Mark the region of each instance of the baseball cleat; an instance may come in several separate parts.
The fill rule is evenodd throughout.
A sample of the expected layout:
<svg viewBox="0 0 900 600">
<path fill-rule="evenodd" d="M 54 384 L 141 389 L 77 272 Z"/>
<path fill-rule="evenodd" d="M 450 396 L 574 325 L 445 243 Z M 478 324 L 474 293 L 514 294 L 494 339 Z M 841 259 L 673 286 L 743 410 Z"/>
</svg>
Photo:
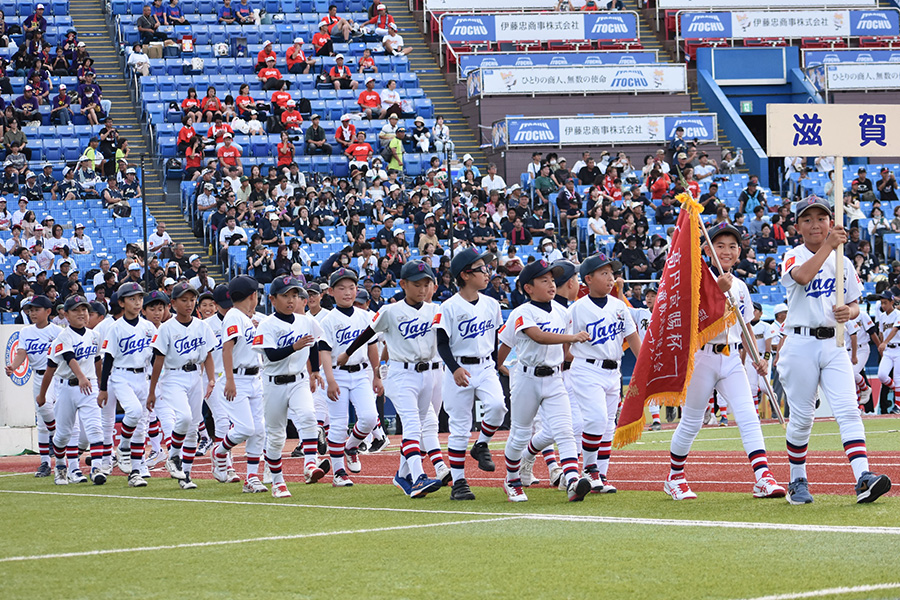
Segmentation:
<svg viewBox="0 0 900 600">
<path fill-rule="evenodd" d="M 600 473 L 600 479 L 602 483 L 602 487 L 598 493 L 611 494 L 617 492 L 617 488 L 610 484 L 606 476 Z"/>
<path fill-rule="evenodd" d="M 661 422 L 659 421 L 653 421 L 651 425 L 650 426 L 650 431 L 660 431 L 661 429 Z"/>
<path fill-rule="evenodd" d="M 42 462 L 39 467 L 34 476 L 36 478 L 41 478 L 50 476 L 52 474 L 52 470 L 50 467 L 49 463 Z"/>
<path fill-rule="evenodd" d="M 300 443 L 292 450 L 290 456 L 295 458 L 304 456 L 304 452 L 302 447 L 302 443 Z"/>
<path fill-rule="evenodd" d="M 587 478 L 583 477 L 582 478 L 571 481 L 567 486 L 568 501 L 573 502 L 582 501 L 587 494 L 591 492 L 592 486 L 590 481 Z"/>
<path fill-rule="evenodd" d="M 361 473 L 361 462 L 359 456 L 359 452 L 357 448 L 351 449 L 346 449 L 346 462 L 347 470 L 352 473 Z"/>
<path fill-rule="evenodd" d="M 144 464 L 142 462 L 138 470 L 140 474 L 141 477 L 145 479 L 149 479 L 151 478 L 151 474 L 149 468 Z"/>
<path fill-rule="evenodd" d="M 331 470 L 331 464 L 330 460 L 327 456 L 323 456 L 317 460 L 316 467 L 322 470 L 325 475 Z"/>
<path fill-rule="evenodd" d="M 900 406 L 896 405 L 894 405 L 887 414 L 897 415 L 900 414 Z"/>
<path fill-rule="evenodd" d="M 106 474 L 99 468 L 92 468 L 90 474 L 90 478 L 91 482 L 95 485 L 102 485 L 106 482 L 107 478 Z"/>
<path fill-rule="evenodd" d="M 813 503 L 813 498 L 809 491 L 808 480 L 802 477 L 796 479 L 789 484 L 787 494 L 787 499 L 790 504 L 795 505 L 808 504 Z"/>
<path fill-rule="evenodd" d="M 241 481 L 240 477 L 238 475 L 233 467 L 228 467 L 226 470 L 226 479 L 225 483 L 237 483 Z"/>
<path fill-rule="evenodd" d="M 147 483 L 141 475 L 139 471 L 133 471 L 128 478 L 128 487 L 146 487 Z"/>
<path fill-rule="evenodd" d="M 215 479 L 220 482 L 223 483 L 229 482 L 230 479 L 227 472 L 227 455 L 221 455 L 214 453 L 212 457 L 212 473 Z"/>
<path fill-rule="evenodd" d="M 453 485 L 451 489 L 450 500 L 475 500 L 475 495 L 471 490 L 465 478 L 453 481 Z"/>
<path fill-rule="evenodd" d="M 325 471 L 323 469 L 319 468 L 312 464 L 310 464 L 305 467 L 304 472 L 304 479 L 305 483 L 310 484 L 318 482 L 325 475 Z"/>
<path fill-rule="evenodd" d="M 721 427 L 725 427 L 729 425 L 729 423 L 728 418 L 723 416 L 719 420 L 719 421 L 718 425 Z"/>
<path fill-rule="evenodd" d="M 131 461 L 130 448 L 126 450 L 116 445 L 115 454 L 117 461 L 117 465 L 120 471 L 124 474 L 130 474 L 132 470 Z"/>
<path fill-rule="evenodd" d="M 249 475 L 244 482 L 242 489 L 243 493 L 261 493 L 269 491 L 260 481 L 257 475 Z"/>
<path fill-rule="evenodd" d="M 867 503 L 874 502 L 877 498 L 886 493 L 891 489 L 891 482 L 887 475 L 878 475 L 869 471 L 863 472 L 855 486 L 855 490 L 857 495 L 857 503 Z"/>
<path fill-rule="evenodd" d="M 478 463 L 478 468 L 483 471 L 490 472 L 495 472 L 495 467 L 487 442 L 476 442 L 473 446 L 470 452 L 471 457 L 475 459 Z"/>
<path fill-rule="evenodd" d="M 166 469 L 172 479 L 184 479 L 185 475 L 182 469 L 182 461 L 181 457 L 177 455 L 168 459 L 165 464 Z"/>
<path fill-rule="evenodd" d="M 589 480 L 592 486 L 591 493 L 602 493 L 603 483 L 600 473 L 596 465 L 587 466 L 583 471 L 583 476 Z"/>
<path fill-rule="evenodd" d="M 442 480 L 442 485 L 446 487 L 452 485 L 452 474 L 449 468 L 442 462 L 435 467 L 436 479 Z"/>
<path fill-rule="evenodd" d="M 363 441 L 358 445 L 357 449 L 359 452 L 364 454 L 368 453 L 368 447 L 367 442 Z"/>
<path fill-rule="evenodd" d="M 318 424 L 317 429 L 317 451 L 319 455 L 323 455 L 327 453 L 327 437 L 326 432 L 324 427 Z"/>
<path fill-rule="evenodd" d="M 78 469 L 69 472 L 67 476 L 69 482 L 78 484 L 79 483 L 86 483 L 89 479 Z"/>
<path fill-rule="evenodd" d="M 271 471 L 267 461 L 264 466 L 264 471 L 262 481 L 265 484 L 269 484 L 273 483 L 273 479 Z"/>
<path fill-rule="evenodd" d="M 146 464 L 148 468 L 153 468 L 157 466 L 165 460 L 165 454 L 160 451 L 151 451 L 145 460 L 145 464 Z"/>
<path fill-rule="evenodd" d="M 669 475 L 664 483 L 664 491 L 675 500 L 687 500 L 696 499 L 697 495 L 692 491 L 683 473 L 679 473 L 676 475 Z"/>
<path fill-rule="evenodd" d="M 348 476 L 346 472 L 342 469 L 334 472 L 333 479 L 332 487 L 349 487 L 353 486 L 353 482 Z"/>
<path fill-rule="evenodd" d="M 537 457 L 526 451 L 521 459 L 520 468 L 520 479 L 522 486 L 527 487 L 540 484 L 540 480 L 533 476 L 533 468 Z"/>
<path fill-rule="evenodd" d="M 430 493 L 437 492 L 442 486 L 441 481 L 437 479 L 430 479 L 423 473 L 412 485 L 409 494 L 410 497 L 417 498 L 422 498 Z"/>
<path fill-rule="evenodd" d="M 404 477 L 400 477 L 399 470 L 395 475 L 392 481 L 393 485 L 398 488 L 402 490 L 407 496 L 410 496 L 411 490 L 413 485 L 410 474 Z"/>
<path fill-rule="evenodd" d="M 704 415 L 703 424 L 708 425 L 712 424 L 715 420 L 715 416 L 711 409 L 712 408 L 707 408 L 707 409 Z"/>
<path fill-rule="evenodd" d="M 666 417 L 666 421 L 669 423 L 673 422 L 677 416 L 677 412 L 675 407 L 667 406 L 665 409 Z"/>
<path fill-rule="evenodd" d="M 379 452 L 388 447 L 390 444 L 389 438 L 386 436 L 380 439 L 374 438 L 368 448 L 368 453 L 371 454 Z"/>
<path fill-rule="evenodd" d="M 778 484 L 771 472 L 766 470 L 755 484 L 753 490 L 753 497 L 758 498 L 781 498 L 785 496 L 786 492 L 784 488 Z"/>
<path fill-rule="evenodd" d="M 565 489 L 565 485 L 563 476 L 564 472 L 562 468 L 558 464 L 554 464 L 554 466 L 549 468 L 549 478 L 551 487 L 558 487 L 563 490 Z"/>
<path fill-rule="evenodd" d="M 520 478 L 512 481 L 508 481 L 504 480 L 503 488 L 507 495 L 509 502 L 524 502 L 528 500 L 523 488 L 523 484 Z"/>
<path fill-rule="evenodd" d="M 195 456 L 204 456 L 211 447 L 213 443 L 211 439 L 207 437 L 203 437 L 199 442 L 195 452 Z"/>
<path fill-rule="evenodd" d="M 108 464 L 104 463 L 100 468 L 101 472 L 108 477 L 112 475 L 114 468 L 113 464 L 111 463 Z"/>
<path fill-rule="evenodd" d="M 69 483 L 68 481 L 66 469 L 64 466 L 60 466 L 55 469 L 54 483 L 57 485 L 66 485 Z"/>
<path fill-rule="evenodd" d="M 192 480 L 189 473 L 185 473 L 185 477 L 179 480 L 179 485 L 183 490 L 195 489 L 198 487 Z"/>
<path fill-rule="evenodd" d="M 290 498 L 291 494 L 284 482 L 273 485 L 271 491 L 273 498 Z"/>
</svg>

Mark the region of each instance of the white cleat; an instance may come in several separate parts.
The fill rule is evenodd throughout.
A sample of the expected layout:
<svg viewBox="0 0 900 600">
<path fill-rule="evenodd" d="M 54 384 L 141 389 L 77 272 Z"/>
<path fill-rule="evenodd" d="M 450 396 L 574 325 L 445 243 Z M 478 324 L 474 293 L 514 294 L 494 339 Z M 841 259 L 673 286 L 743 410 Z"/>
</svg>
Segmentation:
<svg viewBox="0 0 900 600">
<path fill-rule="evenodd" d="M 290 498 L 291 494 L 284 482 L 273 485 L 271 491 L 273 498 Z"/>
<path fill-rule="evenodd" d="M 333 476 L 333 487 L 349 487 L 353 486 L 353 482 L 347 475 L 345 471 L 342 469 L 335 472 Z"/>
<path fill-rule="evenodd" d="M 237 483 L 241 481 L 240 478 L 233 467 L 228 467 L 226 470 L 226 479 L 225 483 Z"/>
<path fill-rule="evenodd" d="M 223 456 L 213 453 L 212 458 L 212 473 L 217 482 L 224 483 L 230 482 L 227 464 L 227 456 L 223 455 Z"/>
<path fill-rule="evenodd" d="M 151 473 L 149 469 L 146 464 L 142 463 L 141 464 L 139 470 L 140 476 L 145 479 L 150 479 L 151 477 Z"/>
<path fill-rule="evenodd" d="M 352 473 L 361 473 L 361 462 L 359 457 L 359 453 L 357 449 L 346 450 L 346 466 L 348 471 Z"/>
<path fill-rule="evenodd" d="M 76 483 L 74 484 L 84 483 L 88 482 L 88 478 L 84 476 L 81 470 L 76 469 L 76 470 L 68 472 L 67 476 L 69 483 Z"/>
<path fill-rule="evenodd" d="M 128 487 L 146 487 L 147 483 L 145 479 L 141 476 L 140 472 L 134 472 L 129 474 L 128 481 Z"/>
<path fill-rule="evenodd" d="M 132 470 L 131 461 L 130 449 L 124 451 L 120 446 L 116 446 L 115 450 L 115 454 L 117 461 L 118 468 L 123 474 L 130 475 Z"/>
<path fill-rule="evenodd" d="M 525 487 L 541 484 L 540 480 L 534 477 L 533 472 L 533 468 L 537 457 L 526 450 L 521 460 L 520 467 L 520 476 L 521 484 Z"/>
<path fill-rule="evenodd" d="M 664 491 L 675 500 L 687 500 L 696 499 L 697 495 L 692 491 L 683 473 L 679 473 L 673 477 L 671 475 L 664 481 Z"/>
<path fill-rule="evenodd" d="M 192 489 L 196 489 L 197 487 L 196 483 L 193 482 L 188 473 L 185 473 L 185 477 L 179 480 L 179 484 L 182 489 L 187 490 Z"/>
<path fill-rule="evenodd" d="M 312 464 L 310 464 L 305 467 L 304 472 L 304 480 L 306 484 L 310 484 L 315 483 L 323 478 L 325 474 L 324 470 Z"/>
<path fill-rule="evenodd" d="M 772 474 L 767 469 L 753 487 L 753 497 L 758 498 L 783 498 L 786 494 L 786 489 L 779 485 Z"/>
<path fill-rule="evenodd" d="M 549 469 L 549 478 L 551 487 L 557 487 L 561 490 L 566 490 L 566 484 L 563 469 L 557 464 Z"/>
<path fill-rule="evenodd" d="M 244 482 L 242 491 L 245 493 L 263 493 L 269 490 L 264 486 L 256 475 L 251 475 Z"/>
<path fill-rule="evenodd" d="M 262 480 L 263 484 L 269 484 L 273 483 L 273 479 L 271 471 L 267 462 L 264 467 L 264 472 Z"/>
<path fill-rule="evenodd" d="M 101 468 L 92 468 L 90 472 L 90 478 L 91 482 L 95 485 L 103 485 L 107 481 L 107 477 Z"/>
<path fill-rule="evenodd" d="M 165 453 L 161 451 L 151 451 L 147 457 L 144 462 L 148 468 L 153 468 L 165 461 L 166 457 Z"/>
<path fill-rule="evenodd" d="M 516 480 L 512 482 L 504 480 L 503 487 L 510 502 L 524 502 L 528 500 L 523 488 L 522 480 Z"/>
<path fill-rule="evenodd" d="M 442 462 L 435 468 L 436 478 L 442 481 L 442 485 L 446 487 L 452 485 L 452 474 L 449 468 Z"/>
<path fill-rule="evenodd" d="M 181 457 L 177 455 L 167 460 L 166 459 L 165 467 L 171 478 L 180 480 L 185 478 L 185 474 L 182 468 L 182 462 Z"/>
<path fill-rule="evenodd" d="M 69 482 L 67 476 L 66 467 L 60 466 L 55 468 L 54 483 L 57 485 L 68 485 Z"/>
</svg>

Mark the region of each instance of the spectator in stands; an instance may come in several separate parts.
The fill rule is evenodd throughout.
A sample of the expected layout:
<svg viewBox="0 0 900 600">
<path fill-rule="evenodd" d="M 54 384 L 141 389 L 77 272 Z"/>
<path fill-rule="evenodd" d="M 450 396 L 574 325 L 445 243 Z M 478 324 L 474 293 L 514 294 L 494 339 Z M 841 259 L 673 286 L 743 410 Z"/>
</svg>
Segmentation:
<svg viewBox="0 0 900 600">
<path fill-rule="evenodd" d="M 282 88 L 282 73 L 275 67 L 276 57 L 269 55 L 271 56 L 266 57 L 266 65 L 258 73 L 258 78 L 261 83 L 264 90 L 277 90 Z"/>
<path fill-rule="evenodd" d="M 146 45 L 154 41 L 164 41 L 169 38 L 165 33 L 158 31 L 161 24 L 159 20 L 152 12 L 152 7 L 149 5 L 144 5 L 142 15 L 138 17 L 135 23 L 141 38 L 141 43 Z M 79 46 L 84 43 L 79 41 Z M 225 0 L 227 4 L 231 0 Z"/>
<path fill-rule="evenodd" d="M 237 23 L 241 25 L 258 25 L 259 21 L 256 12 L 249 3 L 249 0 L 240 0 L 235 9 L 237 17 Z"/>
<path fill-rule="evenodd" d="M 22 24 L 22 28 L 25 35 L 26 40 L 30 40 L 34 36 L 36 32 L 46 33 L 47 29 L 47 20 L 43 17 L 45 9 L 43 4 L 38 4 L 35 9 L 35 12 L 24 20 Z"/>
<path fill-rule="evenodd" d="M 312 44 L 315 49 L 316 56 L 334 56 L 333 42 L 328 31 L 328 21 L 322 20 L 319 24 L 319 31 L 313 35 Z"/>
<path fill-rule="evenodd" d="M 216 153 L 222 168 L 236 168 L 242 171 L 243 167 L 241 158 L 242 154 L 242 148 L 233 143 L 233 135 L 230 131 L 223 134 L 223 144 L 217 149 Z"/>
<path fill-rule="evenodd" d="M 453 151 L 454 145 L 451 140 L 449 127 L 444 122 L 444 117 L 441 115 L 437 115 L 434 127 L 432 129 L 434 145 L 436 152 L 443 154 L 447 150 Z"/>
<path fill-rule="evenodd" d="M 277 167 L 284 167 L 293 165 L 296 152 L 295 146 L 291 140 L 290 135 L 288 131 L 282 131 L 280 141 L 277 145 Z"/>
<path fill-rule="evenodd" d="M 349 114 L 345 114 L 341 116 L 340 125 L 336 128 L 335 137 L 336 142 L 338 143 L 342 152 L 346 153 L 347 149 L 355 142 L 356 136 L 356 128 L 351 122 L 351 118 Z"/>
<path fill-rule="evenodd" d="M 404 173 L 404 142 L 406 131 L 404 127 L 398 127 L 394 138 L 389 142 L 388 147 L 391 154 L 391 158 L 388 165 L 388 170 L 395 170 L 399 173 Z"/>
<path fill-rule="evenodd" d="M 323 17 L 323 21 L 327 22 L 329 35 L 333 38 L 342 36 L 345 43 L 349 42 L 354 25 L 352 22 L 337 15 L 337 6 L 333 4 L 328 7 L 328 11 L 327 16 Z"/>
<path fill-rule="evenodd" d="M 563 187 L 568 180 L 572 177 L 571 173 L 567 167 L 567 159 L 564 157 L 560 157 L 557 161 L 557 168 L 553 171 L 551 176 L 558 187 Z"/>
<path fill-rule="evenodd" d="M 706 151 L 699 154 L 699 164 L 693 167 L 695 178 L 699 181 L 711 177 L 717 173 L 717 166 L 715 161 L 710 160 Z"/>
<path fill-rule="evenodd" d="M 354 143 L 347 147 L 345 152 L 350 158 L 350 169 L 359 169 L 364 174 L 368 169 L 368 162 L 371 158 L 373 154 L 373 150 L 370 144 L 365 141 L 366 135 L 365 131 L 359 130 L 356 134 L 356 139 Z"/>
<path fill-rule="evenodd" d="M 777 249 L 777 243 L 775 239 L 772 235 L 772 229 L 770 224 L 766 223 L 763 224 L 760 232 L 756 239 L 756 251 L 760 254 L 769 254 L 774 253 Z"/>
<path fill-rule="evenodd" d="M 683 153 L 688 154 L 691 148 L 688 143 L 684 138 L 685 129 L 681 126 L 675 128 L 675 134 L 668 147 L 670 154 L 674 161 L 678 154 Z M 696 152 L 696 144 L 693 144 L 694 148 Z"/>
<path fill-rule="evenodd" d="M 661 172 L 657 167 L 651 170 L 645 185 L 650 192 L 652 200 L 661 200 L 667 195 L 671 182 L 668 173 Z"/>
<path fill-rule="evenodd" d="M 76 48 L 71 61 L 70 70 L 70 74 L 76 76 L 78 75 L 79 71 L 86 63 L 90 58 L 89 52 L 87 50 L 85 42 L 80 41 L 76 43 Z"/>
<path fill-rule="evenodd" d="M 38 101 L 34 96 L 32 87 L 26 84 L 24 88 L 24 93 L 14 101 L 13 105 L 14 109 L 14 113 L 19 125 L 24 125 L 33 121 L 40 121 L 41 117 L 39 112 L 39 105 Z"/>
<path fill-rule="evenodd" d="M 897 183 L 893 173 L 888 167 L 882 167 L 880 172 L 881 178 L 876 184 L 876 186 L 879 192 L 880 200 L 883 202 L 898 201 L 897 188 Z"/>
<path fill-rule="evenodd" d="M 505 192 L 507 186 L 503 178 L 497 175 L 497 167 L 495 163 L 490 163 L 487 170 L 488 174 L 481 179 L 481 186 L 485 192 L 489 193 L 494 190 L 501 192 Z"/>
<path fill-rule="evenodd" d="M 179 5 L 178 0 L 169 0 L 169 4 L 165 10 L 167 24 L 175 26 L 183 26 L 190 25 L 189 21 L 185 18 L 182 8 Z"/>
<path fill-rule="evenodd" d="M 316 58 L 306 56 L 302 47 L 304 42 L 302 38 L 298 37 L 293 40 L 293 45 L 287 50 L 286 57 L 286 61 L 289 73 L 294 74 L 304 74 L 309 73 L 310 69 L 315 66 Z"/>
<path fill-rule="evenodd" d="M 587 185 L 589 186 L 601 183 L 603 175 L 601 171 L 592 157 L 588 156 L 584 165 L 576 174 L 581 185 Z"/>
<path fill-rule="evenodd" d="M 100 180 L 93 166 L 93 161 L 88 156 L 82 156 L 79 161 L 79 166 L 75 174 L 75 180 L 79 187 L 81 196 L 87 198 L 99 198 L 100 194 L 97 188 Z"/>
<path fill-rule="evenodd" d="M 867 179 L 866 167 L 859 167 L 857 178 L 851 184 L 856 184 L 860 200 L 866 202 L 873 202 L 877 199 L 874 193 L 871 180 Z"/>
<path fill-rule="evenodd" d="M 104 119 L 106 115 L 101 107 L 101 101 L 102 97 L 99 86 L 93 82 L 93 75 L 90 73 L 86 73 L 85 83 L 79 85 L 78 91 L 80 100 L 81 112 L 86 118 L 91 125 L 99 125 L 101 119 Z"/>
<path fill-rule="evenodd" d="M 701 194 L 698 201 L 703 207 L 703 214 L 717 214 L 717 210 L 720 205 L 722 205 L 722 200 L 718 198 L 718 183 L 714 182 L 711 182 L 706 193 Z"/>
<path fill-rule="evenodd" d="M 250 94 L 250 85 L 245 83 L 240 86 L 238 95 L 235 101 L 237 116 L 248 121 L 251 115 L 249 111 L 256 111 L 258 116 L 261 121 L 266 119 L 267 113 L 262 102 L 256 102 Z"/>
<path fill-rule="evenodd" d="M 74 235 L 70 238 L 68 246 L 73 254 L 87 255 L 93 253 L 93 245 L 91 240 L 88 236 L 84 235 L 84 225 L 80 223 L 76 223 L 74 230 Z"/>
<path fill-rule="evenodd" d="M 336 64 L 329 71 L 329 80 L 333 85 L 336 90 L 348 89 L 353 90 L 358 90 L 358 82 L 352 79 L 352 72 L 344 63 L 344 58 L 343 54 L 337 54 L 335 57 Z"/>
<path fill-rule="evenodd" d="M 649 261 L 643 249 L 638 247 L 638 241 L 637 237 L 632 235 L 627 238 L 626 242 L 627 246 L 622 252 L 619 259 L 627 270 L 627 278 L 632 279 L 643 280 L 648 279 L 652 276 L 653 272 Z"/>
<path fill-rule="evenodd" d="M 357 103 L 364 114 L 368 119 L 380 118 L 382 114 L 381 103 L 381 97 L 378 92 L 374 90 L 375 80 L 372 76 L 365 79 L 365 88 L 360 94 Z"/>
<path fill-rule="evenodd" d="M 756 281 L 757 285 L 766 286 L 775 285 L 779 280 L 779 275 L 777 269 L 777 263 L 774 257 L 769 256 L 765 260 L 762 269 L 758 270 Z"/>
<path fill-rule="evenodd" d="M 358 62 L 358 73 L 378 73 L 379 70 L 375 63 L 374 57 L 372 56 L 370 48 L 367 47 L 363 49 L 363 53 Z"/>
<path fill-rule="evenodd" d="M 193 123 L 201 121 L 203 117 L 203 111 L 201 107 L 201 100 L 198 98 L 196 89 L 194 87 L 190 87 L 187 93 L 187 97 L 182 101 L 181 106 L 183 113 L 184 113 L 183 122 L 186 127 L 190 126 L 193 131 Z M 187 119 L 192 118 L 189 126 Z"/>
<path fill-rule="evenodd" d="M 412 52 L 412 47 L 405 47 L 403 38 L 398 32 L 397 24 L 391 21 L 388 26 L 388 33 L 383 37 L 382 42 L 386 55 L 393 56 L 406 56 Z"/>
<path fill-rule="evenodd" d="M 207 123 L 211 123 L 215 118 L 219 117 L 223 118 L 223 114 L 224 108 L 221 101 L 216 94 L 216 88 L 213 86 L 209 86 L 206 95 L 201 102 L 200 108 Z"/>
<path fill-rule="evenodd" d="M 751 176 L 747 187 L 741 193 L 738 200 L 740 212 L 745 213 L 752 212 L 756 206 L 761 205 L 766 209 L 768 208 L 767 202 L 765 194 L 758 186 L 755 176 Z"/>
<path fill-rule="evenodd" d="M 141 76 L 148 76 L 150 71 L 150 63 L 149 58 L 143 51 L 143 47 L 139 42 L 133 46 L 133 50 L 129 57 L 128 56 L 127 64 L 132 70 L 134 72 Z"/>
<path fill-rule="evenodd" d="M 277 56 L 273 48 L 273 44 L 271 40 L 267 40 L 263 43 L 263 47 L 258 54 L 257 59 L 254 69 L 257 73 L 268 66 L 268 58 L 270 58 L 277 61 Z"/>
<path fill-rule="evenodd" d="M 310 155 L 319 154 L 330 155 L 332 151 L 331 147 L 327 142 L 326 134 L 320 123 L 320 116 L 314 113 L 311 118 L 312 123 L 305 133 L 305 154 Z"/>
<path fill-rule="evenodd" d="M 167 14 L 166 7 L 164 7 L 161 0 L 153 0 L 151 7 L 151 14 L 161 26 L 170 25 L 167 19 Z"/>
<path fill-rule="evenodd" d="M 49 66 L 52 75 L 64 77 L 69 76 L 69 61 L 65 55 L 65 50 L 61 44 L 56 50 L 56 54 L 51 59 Z"/>
<path fill-rule="evenodd" d="M 547 162 L 541 166 L 538 177 L 534 180 L 534 188 L 535 194 L 543 204 L 549 204 L 549 196 L 558 190 L 560 186 L 551 178 L 551 167 Z"/>
<path fill-rule="evenodd" d="M 573 227 L 577 225 L 576 221 L 584 215 L 581 210 L 582 202 L 582 198 L 575 188 L 575 181 L 570 177 L 565 181 L 564 188 L 557 193 L 556 204 L 559 210 L 561 218 L 566 226 L 565 235 L 571 235 Z"/>
<path fill-rule="evenodd" d="M 671 194 L 665 194 L 662 198 L 662 202 L 656 209 L 655 219 L 657 224 L 662 225 L 666 225 L 675 224 L 676 220 L 676 211 L 673 205 L 674 199 Z"/>
<path fill-rule="evenodd" d="M 387 7 L 383 4 L 377 4 L 376 7 L 377 14 L 368 20 L 364 25 L 369 26 L 374 26 L 374 33 L 378 36 L 384 36 L 389 34 L 389 26 L 394 23 L 394 18 L 387 13 Z"/>
<path fill-rule="evenodd" d="M 414 126 L 410 133 L 414 146 L 420 153 L 426 153 L 430 150 L 431 144 L 431 133 L 425 126 L 425 121 L 423 117 L 417 116 L 414 121 Z"/>
<path fill-rule="evenodd" d="M 223 25 L 238 24 L 238 17 L 236 9 L 232 5 L 232 0 L 223 0 L 223 5 L 218 8 L 217 12 L 218 18 L 218 22 Z"/>
<path fill-rule="evenodd" d="M 93 75 L 96 79 L 96 71 L 94 67 L 94 60 L 88 56 L 83 62 L 76 70 L 76 75 L 79 84 L 85 83 L 88 72 Z"/>
</svg>

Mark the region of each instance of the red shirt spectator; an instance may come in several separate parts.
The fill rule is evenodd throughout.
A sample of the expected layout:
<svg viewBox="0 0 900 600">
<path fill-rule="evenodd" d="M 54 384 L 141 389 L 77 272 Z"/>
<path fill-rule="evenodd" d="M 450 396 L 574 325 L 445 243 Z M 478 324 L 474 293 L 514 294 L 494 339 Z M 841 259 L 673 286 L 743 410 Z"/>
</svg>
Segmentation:
<svg viewBox="0 0 900 600">
<path fill-rule="evenodd" d="M 179 132 L 177 139 L 177 144 L 182 144 L 189 145 L 190 143 L 196 135 L 196 132 L 192 126 L 184 126 Z"/>
<path fill-rule="evenodd" d="M 297 63 L 306 63 L 306 57 L 301 44 L 294 44 L 287 50 L 286 57 L 287 65 L 289 70 Z"/>
<path fill-rule="evenodd" d="M 365 142 L 355 142 L 348 147 L 346 152 L 350 157 L 351 155 L 356 162 L 367 162 L 373 151 L 371 145 Z"/>
<path fill-rule="evenodd" d="M 299 128 L 301 123 L 303 122 L 303 117 L 295 107 L 295 101 L 291 100 L 287 103 L 287 110 L 282 113 L 281 120 L 284 127 L 294 129 Z"/>
<path fill-rule="evenodd" d="M 339 67 L 336 65 L 330 69 L 329 74 L 333 80 L 340 78 L 348 78 L 352 76 L 350 69 L 345 65 Z"/>
<path fill-rule="evenodd" d="M 192 98 L 190 97 L 183 100 L 181 104 L 182 110 L 186 112 L 197 109 L 201 107 L 201 100 L 195 97 Z"/>
<path fill-rule="evenodd" d="M 278 167 L 290 165 L 294 161 L 295 149 L 292 143 L 279 142 L 277 146 L 277 165 Z"/>
<path fill-rule="evenodd" d="M 264 46 L 262 50 L 258 54 L 257 61 L 257 65 L 261 67 L 267 64 L 267 58 L 271 57 L 277 61 L 277 56 L 272 47 L 272 43 L 267 41 Z"/>
<path fill-rule="evenodd" d="M 188 169 L 194 168 L 199 169 L 202 165 L 202 163 L 204 156 L 202 151 L 195 152 L 192 147 L 188 147 L 185 152 L 185 168 Z"/>
<path fill-rule="evenodd" d="M 359 63 L 360 69 L 368 69 L 373 68 L 375 64 L 374 57 L 367 55 L 369 56 L 364 56 L 360 58 Z"/>
<path fill-rule="evenodd" d="M 239 114 L 244 112 L 248 110 L 248 105 L 255 103 L 254 99 L 248 95 L 239 95 L 235 100 L 235 104 L 238 110 Z"/>
<path fill-rule="evenodd" d="M 331 41 L 331 37 L 328 33 L 322 32 L 321 30 L 315 34 L 312 39 L 312 43 L 316 50 L 319 50 L 329 42 Z"/>
<path fill-rule="evenodd" d="M 282 79 L 282 75 L 280 71 L 276 68 L 272 67 L 267 67 L 260 70 L 258 76 L 261 80 L 265 81 L 271 78 L 278 79 L 278 80 Z"/>
<path fill-rule="evenodd" d="M 217 151 L 217 155 L 221 164 L 233 167 L 238 165 L 238 160 L 242 155 L 241 151 L 238 147 L 231 144 L 231 135 L 225 137 L 226 142 Z"/>
<path fill-rule="evenodd" d="M 357 103 L 362 107 L 367 108 L 380 108 L 381 104 L 381 99 L 379 93 L 373 89 L 368 89 L 368 87 L 361 92 Z"/>
<path fill-rule="evenodd" d="M 287 104 L 291 99 L 290 93 L 285 90 L 280 90 L 273 93 L 271 97 L 271 101 L 278 106 L 283 109 L 287 108 Z"/>
<path fill-rule="evenodd" d="M 225 133 L 234 134 L 232 127 L 228 124 L 216 122 L 210 126 L 207 133 L 207 137 L 214 138 L 217 144 L 223 142 L 223 137 Z"/>
<path fill-rule="evenodd" d="M 208 111 L 219 112 L 223 111 L 223 106 L 221 102 L 218 97 L 214 96 L 207 96 L 202 99 L 201 105 L 201 110 L 204 112 Z"/>
</svg>

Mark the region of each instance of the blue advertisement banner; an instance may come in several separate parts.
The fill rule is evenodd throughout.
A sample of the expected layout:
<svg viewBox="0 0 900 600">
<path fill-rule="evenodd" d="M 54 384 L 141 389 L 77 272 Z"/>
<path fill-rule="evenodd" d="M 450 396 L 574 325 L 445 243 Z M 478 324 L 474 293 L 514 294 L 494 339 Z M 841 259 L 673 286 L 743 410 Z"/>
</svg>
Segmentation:
<svg viewBox="0 0 900 600">
<path fill-rule="evenodd" d="M 634 51 L 632 52 L 601 52 L 593 53 L 581 52 L 559 53 L 548 52 L 544 53 L 527 52 L 511 53 L 493 53 L 463 54 L 459 55 L 460 74 L 464 76 L 473 70 L 480 68 L 498 68 L 520 66 L 559 66 L 624 65 L 651 64 L 656 62 L 656 51 Z"/>
</svg>

